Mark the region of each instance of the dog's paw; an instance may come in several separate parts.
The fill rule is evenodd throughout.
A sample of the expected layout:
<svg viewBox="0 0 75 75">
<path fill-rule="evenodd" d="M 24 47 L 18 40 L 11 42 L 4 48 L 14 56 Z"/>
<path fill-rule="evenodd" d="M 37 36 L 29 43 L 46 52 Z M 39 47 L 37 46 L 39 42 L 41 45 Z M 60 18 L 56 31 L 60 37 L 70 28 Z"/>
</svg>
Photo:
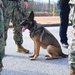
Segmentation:
<svg viewBox="0 0 75 75">
<path fill-rule="evenodd" d="M 49 57 L 47 57 L 46 60 L 51 60 L 51 58 Z"/>
<path fill-rule="evenodd" d="M 49 55 L 45 55 L 45 57 L 51 57 Z"/>
<path fill-rule="evenodd" d="M 31 58 L 35 56 L 33 55 L 32 55 L 28 57 L 30 57 Z"/>
<path fill-rule="evenodd" d="M 30 60 L 35 60 L 35 58 L 30 58 Z"/>
<path fill-rule="evenodd" d="M 54 58 L 49 56 L 49 57 L 46 58 L 46 60 L 52 60 L 56 58 Z"/>
</svg>

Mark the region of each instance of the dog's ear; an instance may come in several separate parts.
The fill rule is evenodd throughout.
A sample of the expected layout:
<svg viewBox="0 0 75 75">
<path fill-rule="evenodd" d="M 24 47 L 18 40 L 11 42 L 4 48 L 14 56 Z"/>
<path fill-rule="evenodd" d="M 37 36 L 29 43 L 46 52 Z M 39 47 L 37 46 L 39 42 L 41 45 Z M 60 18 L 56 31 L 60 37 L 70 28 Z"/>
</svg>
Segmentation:
<svg viewBox="0 0 75 75">
<path fill-rule="evenodd" d="M 34 20 L 34 12 L 32 10 L 29 16 L 30 19 L 33 20 Z"/>
</svg>

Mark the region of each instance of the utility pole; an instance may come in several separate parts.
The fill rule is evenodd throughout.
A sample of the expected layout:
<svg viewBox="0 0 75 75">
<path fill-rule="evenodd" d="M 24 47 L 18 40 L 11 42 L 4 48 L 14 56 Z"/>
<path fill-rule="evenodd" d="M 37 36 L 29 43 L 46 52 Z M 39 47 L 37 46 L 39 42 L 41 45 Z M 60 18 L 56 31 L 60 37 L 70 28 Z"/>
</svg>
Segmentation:
<svg viewBox="0 0 75 75">
<path fill-rule="evenodd" d="M 48 2 L 48 14 L 50 11 L 50 0 Z"/>
<path fill-rule="evenodd" d="M 53 1 L 53 17 L 55 14 L 55 4 L 54 6 L 55 3 Z"/>
</svg>

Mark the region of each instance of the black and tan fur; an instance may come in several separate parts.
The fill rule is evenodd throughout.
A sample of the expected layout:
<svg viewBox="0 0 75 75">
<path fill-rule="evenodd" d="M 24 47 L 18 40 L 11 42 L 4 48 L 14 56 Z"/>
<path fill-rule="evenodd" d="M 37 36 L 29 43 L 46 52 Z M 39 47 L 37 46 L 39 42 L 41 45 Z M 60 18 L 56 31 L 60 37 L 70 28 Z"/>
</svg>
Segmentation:
<svg viewBox="0 0 75 75">
<path fill-rule="evenodd" d="M 27 28 L 30 30 L 30 36 L 31 38 L 34 41 L 34 52 L 33 55 L 30 56 L 31 57 L 31 60 L 35 60 L 39 56 L 40 47 L 42 47 L 42 48 L 47 49 L 48 52 L 50 55 L 46 55 L 47 59 L 56 59 L 56 58 L 63 57 L 63 58 L 67 57 L 67 55 L 62 52 L 61 47 L 58 41 L 57 40 L 49 31 L 40 25 L 36 23 L 36 21 L 34 20 L 34 13 L 32 12 L 30 13 L 29 17 L 20 24 L 25 27 L 25 26 L 29 26 Z M 51 56 L 50 56 L 51 55 Z"/>
</svg>

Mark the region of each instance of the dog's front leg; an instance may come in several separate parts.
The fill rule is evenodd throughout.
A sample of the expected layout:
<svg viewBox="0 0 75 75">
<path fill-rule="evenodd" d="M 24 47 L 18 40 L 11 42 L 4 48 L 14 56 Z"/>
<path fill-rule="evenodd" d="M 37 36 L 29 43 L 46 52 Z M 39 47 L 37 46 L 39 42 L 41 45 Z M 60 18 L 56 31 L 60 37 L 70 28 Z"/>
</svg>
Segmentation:
<svg viewBox="0 0 75 75">
<path fill-rule="evenodd" d="M 30 57 L 30 58 L 34 57 L 36 48 L 36 44 L 34 40 L 34 53 L 28 57 Z"/>
<path fill-rule="evenodd" d="M 40 46 L 39 42 L 34 42 L 34 53 L 32 58 L 29 59 L 34 60 L 39 56 Z"/>
</svg>

